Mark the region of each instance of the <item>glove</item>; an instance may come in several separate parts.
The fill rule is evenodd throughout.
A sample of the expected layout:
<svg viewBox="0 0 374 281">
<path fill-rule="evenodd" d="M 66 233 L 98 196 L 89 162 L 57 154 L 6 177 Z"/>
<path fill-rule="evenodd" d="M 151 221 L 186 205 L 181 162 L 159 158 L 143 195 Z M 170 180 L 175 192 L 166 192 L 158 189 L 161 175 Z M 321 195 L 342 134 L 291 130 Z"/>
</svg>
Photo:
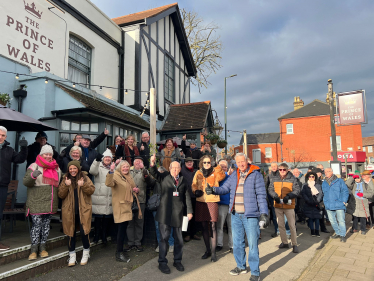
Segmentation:
<svg viewBox="0 0 374 281">
<path fill-rule="evenodd" d="M 36 169 L 36 171 L 35 169 L 32 173 L 32 177 L 36 179 L 38 176 L 42 174 L 42 172 L 38 170 L 38 166 Z"/>
<path fill-rule="evenodd" d="M 205 189 L 206 194 L 208 195 L 215 194 L 215 192 L 214 187 L 211 187 L 208 183 L 207 186 Z"/>
<path fill-rule="evenodd" d="M 289 202 L 290 199 L 287 194 L 283 199 L 283 203 L 286 204 Z"/>
<path fill-rule="evenodd" d="M 262 220 L 264 223 L 263 227 L 266 228 L 268 225 L 269 227 L 270 222 L 269 218 L 267 214 L 261 214 L 259 219 L 260 223 Z"/>
<path fill-rule="evenodd" d="M 363 193 L 357 193 L 358 198 L 359 197 L 363 197 Z"/>
<path fill-rule="evenodd" d="M 101 162 L 101 161 L 103 157 L 103 155 L 99 153 L 98 152 L 96 159 L 96 161 Z"/>
<path fill-rule="evenodd" d="M 66 156 L 66 150 L 65 149 L 60 153 L 60 157 L 63 158 Z"/>
<path fill-rule="evenodd" d="M 280 204 L 280 198 L 278 196 L 274 198 L 274 201 L 279 204 Z"/>
<path fill-rule="evenodd" d="M 26 139 L 25 141 L 25 137 L 22 137 L 22 140 L 20 141 L 19 142 L 20 147 L 27 147 L 28 143 Z"/>
<path fill-rule="evenodd" d="M 148 176 L 148 171 L 145 169 L 143 169 L 142 173 L 144 178 L 147 178 Z"/>
<path fill-rule="evenodd" d="M 195 196 L 198 197 L 199 197 L 203 196 L 204 192 L 200 190 L 196 190 L 195 192 Z"/>
</svg>

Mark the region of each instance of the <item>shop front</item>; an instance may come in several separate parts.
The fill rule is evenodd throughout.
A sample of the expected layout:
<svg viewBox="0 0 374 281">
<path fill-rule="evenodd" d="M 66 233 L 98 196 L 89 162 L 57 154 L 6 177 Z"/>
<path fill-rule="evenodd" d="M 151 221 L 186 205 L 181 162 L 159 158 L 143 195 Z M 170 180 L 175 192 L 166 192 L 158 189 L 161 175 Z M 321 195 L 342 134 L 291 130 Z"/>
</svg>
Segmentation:
<svg viewBox="0 0 374 281">
<path fill-rule="evenodd" d="M 338 151 L 338 160 L 343 163 L 342 164 L 342 172 L 344 176 L 347 172 L 349 174 L 353 173 L 357 170 L 361 172 L 363 172 L 365 168 L 366 152 L 360 151 Z"/>
</svg>

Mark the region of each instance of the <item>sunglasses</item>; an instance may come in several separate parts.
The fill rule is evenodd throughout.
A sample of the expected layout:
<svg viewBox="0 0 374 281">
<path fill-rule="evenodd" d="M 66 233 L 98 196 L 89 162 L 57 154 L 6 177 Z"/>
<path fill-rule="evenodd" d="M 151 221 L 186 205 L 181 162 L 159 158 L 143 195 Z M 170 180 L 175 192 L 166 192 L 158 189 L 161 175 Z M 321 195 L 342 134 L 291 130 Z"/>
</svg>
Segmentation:
<svg viewBox="0 0 374 281">
<path fill-rule="evenodd" d="M 287 169 L 279 169 L 279 171 L 287 171 Z"/>
<path fill-rule="evenodd" d="M 203 164 L 211 164 L 211 162 L 203 162 Z"/>
<path fill-rule="evenodd" d="M 315 176 L 309 176 L 309 178 L 315 178 Z"/>
</svg>

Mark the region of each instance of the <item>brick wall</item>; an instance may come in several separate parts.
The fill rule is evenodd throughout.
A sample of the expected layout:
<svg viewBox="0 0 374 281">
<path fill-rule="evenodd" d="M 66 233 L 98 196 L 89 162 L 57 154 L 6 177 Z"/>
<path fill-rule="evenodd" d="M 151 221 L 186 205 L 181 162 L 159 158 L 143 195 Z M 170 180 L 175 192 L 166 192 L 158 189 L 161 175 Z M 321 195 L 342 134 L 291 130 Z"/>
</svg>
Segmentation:
<svg viewBox="0 0 374 281">
<path fill-rule="evenodd" d="M 253 150 L 256 149 L 260 149 L 261 151 L 261 163 L 265 163 L 269 164 L 274 161 L 279 162 L 280 160 L 280 144 L 272 143 L 270 144 L 251 144 L 247 145 L 248 156 L 251 161 L 253 160 Z M 271 158 L 266 157 L 265 150 L 265 148 L 269 148 L 267 147 L 271 147 L 272 154 Z M 235 153 L 235 155 L 237 150 L 242 153 L 243 151 L 243 145 L 241 145 L 234 148 Z"/>
</svg>

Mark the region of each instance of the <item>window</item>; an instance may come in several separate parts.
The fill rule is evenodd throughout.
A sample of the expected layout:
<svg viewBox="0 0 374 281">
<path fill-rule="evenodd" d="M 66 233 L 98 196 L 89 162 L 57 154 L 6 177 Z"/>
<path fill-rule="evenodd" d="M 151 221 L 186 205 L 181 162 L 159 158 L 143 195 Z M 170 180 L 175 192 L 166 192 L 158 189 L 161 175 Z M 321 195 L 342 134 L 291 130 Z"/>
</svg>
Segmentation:
<svg viewBox="0 0 374 281">
<path fill-rule="evenodd" d="M 366 147 L 363 147 L 363 151 L 366 152 Z"/>
<path fill-rule="evenodd" d="M 336 136 L 336 140 L 337 148 L 338 151 L 341 151 L 341 136 Z M 332 152 L 332 139 L 330 136 L 330 149 Z"/>
<path fill-rule="evenodd" d="M 293 130 L 293 124 L 287 124 L 286 126 L 287 134 L 293 134 L 294 133 Z"/>
<path fill-rule="evenodd" d="M 74 82 L 78 83 L 87 84 L 87 88 L 90 83 L 91 59 L 91 55 L 92 51 L 90 47 L 81 40 L 74 36 L 70 35 L 69 44 L 69 50 L 68 73 L 68 79 Z"/>
<path fill-rule="evenodd" d="M 271 147 L 266 147 L 265 150 L 265 157 L 268 158 L 272 158 L 272 151 Z"/>
<path fill-rule="evenodd" d="M 368 151 L 366 152 L 371 153 L 373 152 L 373 147 L 372 146 L 368 146 Z"/>
<path fill-rule="evenodd" d="M 170 100 L 168 101 L 174 102 L 174 63 L 172 59 L 169 56 L 165 55 L 165 99 Z"/>
</svg>

